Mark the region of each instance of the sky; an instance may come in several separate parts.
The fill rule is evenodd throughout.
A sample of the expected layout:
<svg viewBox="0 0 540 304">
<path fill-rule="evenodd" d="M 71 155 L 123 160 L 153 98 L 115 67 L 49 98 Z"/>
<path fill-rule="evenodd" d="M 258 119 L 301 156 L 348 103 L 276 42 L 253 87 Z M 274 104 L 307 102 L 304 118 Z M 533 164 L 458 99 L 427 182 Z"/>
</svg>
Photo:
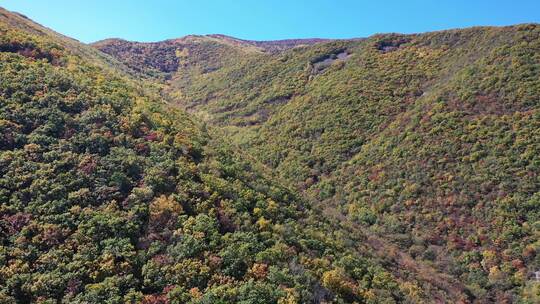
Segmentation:
<svg viewBox="0 0 540 304">
<path fill-rule="evenodd" d="M 19 12 L 39 23 L 63 34 L 87 43 L 107 38 L 120 38 L 137 41 L 156 41 L 193 34 L 223 34 L 249 40 L 270 40 L 296 38 L 343 38 L 366 37 L 376 33 L 396 32 L 403 33 L 413 33 L 481 25 L 508 25 L 520 23 L 540 22 L 540 0 L 377 0 L 273 0 L 102 0 L 0 0 L 0 7 Z"/>
</svg>

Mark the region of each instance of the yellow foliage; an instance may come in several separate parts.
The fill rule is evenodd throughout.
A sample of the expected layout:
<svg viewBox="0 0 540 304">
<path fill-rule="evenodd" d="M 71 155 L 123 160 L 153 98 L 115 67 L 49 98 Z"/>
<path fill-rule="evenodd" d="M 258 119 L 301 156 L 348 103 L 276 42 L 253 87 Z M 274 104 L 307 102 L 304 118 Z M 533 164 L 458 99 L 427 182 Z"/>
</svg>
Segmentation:
<svg viewBox="0 0 540 304">
<path fill-rule="evenodd" d="M 268 202 L 267 211 L 272 214 L 277 212 L 278 210 L 279 205 L 273 200 L 272 199 L 268 199 Z"/>
<path fill-rule="evenodd" d="M 352 281 L 348 278 L 342 270 L 338 269 L 333 270 L 324 272 L 322 278 L 323 286 L 338 294 L 347 296 L 351 296 L 355 294 L 356 287 Z"/>
<path fill-rule="evenodd" d="M 260 217 L 258 221 L 257 220 L 257 224 L 260 230 L 266 230 L 270 227 L 271 223 L 271 221 L 270 220 L 266 220 L 264 217 Z"/>
<path fill-rule="evenodd" d="M 195 287 L 193 288 L 191 288 L 189 292 L 192 297 L 196 299 L 200 299 L 202 296 L 202 294 L 200 290 L 198 289 L 200 288 Z"/>
<path fill-rule="evenodd" d="M 404 283 L 400 284 L 400 289 L 409 297 L 415 300 L 415 301 L 419 301 L 422 294 L 422 290 L 415 284 L 411 282 L 402 282 Z"/>
<path fill-rule="evenodd" d="M 372 289 L 367 289 L 369 290 L 365 290 L 362 294 L 363 298 L 365 298 L 367 303 L 374 303 L 377 298 L 377 297 L 375 293 Z"/>
<path fill-rule="evenodd" d="M 504 273 L 500 270 L 498 266 L 494 266 L 489 269 L 489 273 L 488 277 L 490 282 L 494 283 L 504 278 Z"/>
<path fill-rule="evenodd" d="M 299 300 L 299 296 L 297 292 L 292 288 L 287 288 L 284 290 L 288 293 L 287 294 L 286 296 L 279 299 L 278 300 L 278 304 L 296 304 L 300 303 Z"/>
<path fill-rule="evenodd" d="M 264 264 L 255 263 L 250 270 L 250 274 L 257 279 L 262 279 L 266 278 L 268 270 L 268 265 Z"/>
<path fill-rule="evenodd" d="M 179 214 L 183 213 L 183 209 L 181 205 L 175 201 L 172 196 L 168 196 L 162 195 L 154 200 L 150 205 L 150 214 L 151 218 L 156 218 L 164 214 Z"/>
<path fill-rule="evenodd" d="M 495 252 L 492 250 L 484 250 L 482 253 L 483 259 L 481 263 L 485 270 L 492 268 L 496 263 L 496 252 Z"/>
</svg>

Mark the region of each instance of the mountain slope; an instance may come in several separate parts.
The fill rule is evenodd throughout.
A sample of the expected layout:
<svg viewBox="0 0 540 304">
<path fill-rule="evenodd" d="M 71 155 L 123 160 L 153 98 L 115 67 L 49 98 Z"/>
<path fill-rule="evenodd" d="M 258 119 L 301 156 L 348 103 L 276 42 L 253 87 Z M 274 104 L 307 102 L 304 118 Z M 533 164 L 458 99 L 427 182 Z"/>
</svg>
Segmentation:
<svg viewBox="0 0 540 304">
<path fill-rule="evenodd" d="M 343 207 L 354 220 L 370 225 L 379 234 L 392 238 L 413 254 L 438 265 L 443 271 L 451 273 L 467 284 L 477 296 L 484 296 L 490 301 L 515 300 L 512 291 L 528 284 L 529 274 L 540 266 L 538 260 L 540 205 L 537 197 L 540 186 L 537 177 L 539 170 L 536 150 L 540 145 L 537 137 L 540 82 L 540 28 L 534 24 L 499 30 L 498 37 L 503 37 L 505 30 L 511 33 L 512 40 L 491 48 L 473 62 L 446 79 L 417 101 L 413 108 L 401 114 L 376 137 L 363 145 L 359 153 L 332 175 L 331 181 L 318 186 L 319 195 L 330 197 L 330 201 Z M 323 193 L 329 189 L 336 189 L 334 194 Z"/>
<path fill-rule="evenodd" d="M 108 39 L 92 43 L 93 47 L 118 59 L 130 68 L 144 75 L 169 78 L 176 72 L 180 74 L 189 74 L 194 70 L 201 74 L 206 74 L 224 67 L 244 58 L 267 53 L 278 53 L 295 47 L 323 42 L 328 40 L 320 39 L 297 39 L 274 41 L 255 41 L 243 40 L 223 35 L 191 35 L 180 38 L 148 43 L 133 42 L 120 39 Z"/>
<path fill-rule="evenodd" d="M 327 216 L 337 221 L 349 221 L 372 238 L 385 238 L 415 258 L 418 265 L 432 266 L 464 283 L 478 302 L 517 302 L 525 290 L 533 286 L 529 279 L 531 272 L 539 268 L 539 192 L 537 150 L 540 142 L 536 139 L 540 94 L 540 27 L 534 23 L 507 27 L 484 27 L 411 35 L 390 34 L 378 35 L 361 40 L 333 41 L 272 53 L 235 56 L 235 60 L 225 60 L 219 69 L 191 73 L 179 68 L 165 84 L 164 92 L 174 98 L 176 103 L 220 129 L 224 135 L 277 173 L 281 179 L 310 197 L 312 204 L 327 210 Z M 188 58 L 201 65 L 200 58 Z M 376 240 L 371 247 L 381 248 Z M 221 60 L 219 55 L 208 62 Z"/>
<path fill-rule="evenodd" d="M 20 16 L 0 9 L 0 303 L 11 303 L 365 303 L 426 302 L 432 299 L 455 302 L 468 297 L 460 287 L 452 290 L 406 272 L 394 273 L 395 261 L 381 258 L 367 246 L 365 237 L 353 227 L 324 219 L 322 213 L 288 188 L 275 181 L 256 163 L 208 132 L 203 124 L 183 111 L 167 104 L 147 79 L 136 80 L 137 73 L 108 56 L 44 28 Z"/>
</svg>

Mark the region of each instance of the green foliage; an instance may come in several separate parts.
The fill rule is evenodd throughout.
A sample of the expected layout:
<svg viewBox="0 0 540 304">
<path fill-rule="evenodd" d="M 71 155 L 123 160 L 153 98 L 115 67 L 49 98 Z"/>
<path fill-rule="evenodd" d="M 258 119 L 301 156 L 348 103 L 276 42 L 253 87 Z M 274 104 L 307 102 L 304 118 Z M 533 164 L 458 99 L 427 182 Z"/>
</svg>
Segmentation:
<svg viewBox="0 0 540 304">
<path fill-rule="evenodd" d="M 537 24 L 498 28 L 476 28 L 412 35 L 387 34 L 357 40 L 335 41 L 291 48 L 301 42 L 252 42 L 221 36 L 193 36 L 151 44 L 108 40 L 93 45 L 112 57 L 41 27 L 27 19 L 0 9 L 0 302 L 39 303 L 335 303 L 458 302 L 463 301 L 536 303 L 539 286 L 530 280 L 530 272 L 539 269 L 540 179 L 539 95 L 540 89 L 540 30 Z M 164 101 L 172 101 L 198 115 L 196 119 Z"/>
<path fill-rule="evenodd" d="M 61 37 L 19 16 L 0 10 L 0 27 L 0 105 L 0 301 L 23 303 L 303 303 L 319 300 L 342 302 L 346 299 L 327 290 L 320 284 L 322 273 L 333 268 L 334 261 L 345 255 L 365 255 L 354 247 L 343 232 L 330 237 L 323 232 L 338 230 L 337 226 L 325 220 L 296 194 L 272 179 L 254 163 L 222 141 L 209 135 L 204 127 L 184 112 L 166 104 L 152 88 L 140 88 L 143 83 L 97 57 L 92 49 Z M 378 260 L 366 256 L 366 263 L 377 264 Z"/>
<path fill-rule="evenodd" d="M 195 57 L 186 59 L 188 65 L 178 69 L 165 89 L 181 105 L 220 129 L 217 133 L 229 139 L 275 172 L 279 179 L 308 195 L 316 206 L 321 206 L 338 221 L 357 227 L 355 234 L 381 237 L 390 240 L 403 252 L 410 252 L 420 265 L 427 265 L 464 283 L 462 289 L 483 301 L 518 298 L 527 283 L 527 274 L 539 268 L 537 223 L 540 219 L 538 203 L 540 164 L 539 160 L 538 115 L 540 95 L 540 31 L 538 25 L 527 24 L 501 28 L 485 27 L 411 35 L 390 34 L 349 41 L 333 41 L 271 54 L 240 55 L 235 52 L 222 53 L 206 61 Z M 328 283 L 352 299 L 353 289 L 347 287 L 349 278 L 336 269 L 328 270 Z M 268 226 L 268 215 L 258 206 L 259 226 Z M 207 69 L 204 73 L 192 66 L 211 66 L 223 56 L 219 69 Z M 314 239 L 301 242 L 307 248 L 321 248 L 321 244 Z M 416 288 L 405 284 L 401 288 L 414 297 L 419 294 Z M 235 202 L 236 208 L 250 209 L 246 202 Z"/>
</svg>

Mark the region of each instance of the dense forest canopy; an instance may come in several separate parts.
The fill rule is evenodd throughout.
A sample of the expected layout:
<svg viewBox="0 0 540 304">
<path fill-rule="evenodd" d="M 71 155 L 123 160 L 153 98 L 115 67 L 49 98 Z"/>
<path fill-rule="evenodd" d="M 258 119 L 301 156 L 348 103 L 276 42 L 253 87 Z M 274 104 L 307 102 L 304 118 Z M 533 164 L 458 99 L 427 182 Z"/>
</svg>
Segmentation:
<svg viewBox="0 0 540 304">
<path fill-rule="evenodd" d="M 354 40 L 295 40 L 256 42 L 221 35 L 191 36 L 151 44 L 109 39 L 87 46 L 43 27 L 20 15 L 0 9 L 0 303 L 539 303 L 540 285 L 530 277 L 540 266 L 540 26 L 534 24 L 463 29 L 411 35 L 385 34 Z"/>
<path fill-rule="evenodd" d="M 92 49 L 57 36 L 16 15 L 3 11 L 0 26 L 0 126 L 2 130 L 0 140 L 0 302 L 5 303 L 272 303 L 379 301 L 395 302 L 408 298 L 427 298 L 427 293 L 409 294 L 405 287 L 420 289 L 421 282 L 415 280 L 398 289 L 400 279 L 383 266 L 383 262 L 359 242 L 358 236 L 349 236 L 343 228 L 324 219 L 299 196 L 283 185 L 272 181 L 270 176 L 220 139 L 210 136 L 205 126 L 182 111 L 166 104 L 158 92 L 114 66 L 119 62 L 91 55 Z M 445 290 L 433 292 L 444 298 Z"/>
<path fill-rule="evenodd" d="M 516 301 L 523 292 L 529 289 L 532 272 L 539 268 L 539 171 L 537 155 L 540 142 L 537 136 L 540 93 L 540 27 L 534 23 L 508 27 L 481 27 L 413 35 L 383 34 L 364 39 L 327 41 L 309 46 L 301 46 L 276 53 L 246 52 L 245 46 L 237 47 L 237 53 L 227 51 L 227 45 L 213 40 L 211 49 L 218 54 L 209 61 L 200 59 L 196 54 L 179 58 L 180 65 L 176 71 L 170 72 L 164 90 L 172 97 L 174 102 L 212 125 L 218 126 L 221 133 L 273 171 L 282 181 L 308 197 L 312 204 L 327 210 L 338 221 L 348 221 L 369 235 L 376 235 L 390 242 L 422 264 L 435 267 L 438 272 L 452 276 L 464 284 L 476 301 Z M 119 54 L 117 47 L 104 48 L 96 46 L 130 66 L 134 63 L 131 54 Z M 227 64 L 207 70 L 216 59 Z M 136 50 L 139 44 L 127 42 Z"/>
</svg>

